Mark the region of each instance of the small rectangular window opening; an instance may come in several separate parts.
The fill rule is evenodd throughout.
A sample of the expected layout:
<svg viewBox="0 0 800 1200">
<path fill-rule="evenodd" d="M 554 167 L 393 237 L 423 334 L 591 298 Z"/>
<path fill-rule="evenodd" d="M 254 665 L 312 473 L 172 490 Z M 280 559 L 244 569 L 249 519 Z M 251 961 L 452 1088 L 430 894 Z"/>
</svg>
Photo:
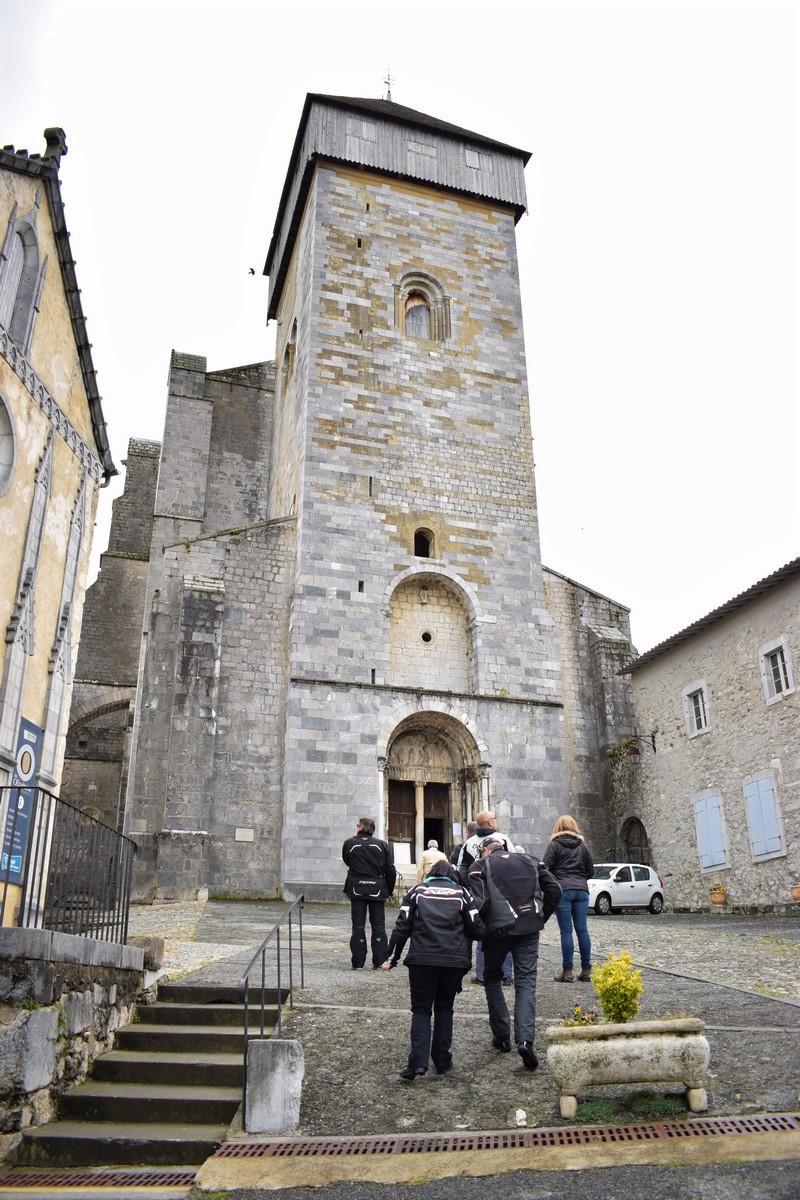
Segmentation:
<svg viewBox="0 0 800 1200">
<path fill-rule="evenodd" d="M 362 241 L 360 237 L 357 240 L 357 247 L 360 248 L 362 247 Z"/>
<path fill-rule="evenodd" d="M 373 477 L 369 477 L 368 484 L 368 493 L 370 497 L 373 495 Z"/>
<path fill-rule="evenodd" d="M 358 584 L 358 590 L 359 594 L 364 592 L 364 581 L 359 579 Z"/>
<path fill-rule="evenodd" d="M 371 669 L 371 683 L 375 685 L 376 679 L 376 671 L 373 667 L 373 669 Z"/>
<path fill-rule="evenodd" d="M 788 689 L 788 676 L 785 658 L 782 648 L 768 655 L 768 659 L 769 669 L 771 674 L 773 694 L 777 695 L 782 693 Z"/>
</svg>

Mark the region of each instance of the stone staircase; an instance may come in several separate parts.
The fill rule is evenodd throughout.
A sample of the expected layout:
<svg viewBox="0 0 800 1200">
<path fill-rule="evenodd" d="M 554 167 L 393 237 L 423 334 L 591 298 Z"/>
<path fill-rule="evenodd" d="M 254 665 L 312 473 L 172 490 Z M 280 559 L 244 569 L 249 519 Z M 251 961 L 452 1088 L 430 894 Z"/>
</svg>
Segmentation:
<svg viewBox="0 0 800 1200">
<path fill-rule="evenodd" d="M 59 1121 L 25 1130 L 14 1157 L 14 1165 L 60 1167 L 144 1164 L 150 1165 L 199 1166 L 225 1139 L 231 1122 L 241 1102 L 243 1081 L 244 1008 L 234 988 L 165 984 L 159 988 L 157 1004 L 139 1007 L 135 1022 L 119 1030 L 115 1049 L 96 1059 L 89 1079 L 62 1095 Z M 270 1035 L 277 1019 L 277 992 L 270 988 L 267 993 L 266 1036 Z M 260 1035 L 260 989 L 250 994 L 250 1028 Z"/>
</svg>

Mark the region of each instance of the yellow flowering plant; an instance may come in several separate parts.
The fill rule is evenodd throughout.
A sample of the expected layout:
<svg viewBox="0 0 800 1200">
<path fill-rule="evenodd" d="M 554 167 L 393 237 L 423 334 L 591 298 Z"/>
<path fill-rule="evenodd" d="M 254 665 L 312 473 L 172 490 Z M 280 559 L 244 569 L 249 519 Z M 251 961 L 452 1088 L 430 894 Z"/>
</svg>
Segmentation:
<svg viewBox="0 0 800 1200">
<path fill-rule="evenodd" d="M 639 1009 L 639 997 L 643 989 L 641 970 L 634 969 L 631 957 L 627 951 L 617 955 L 609 954 L 606 962 L 593 968 L 592 983 L 599 1000 L 605 1019 L 613 1023 L 621 1023 L 634 1019 Z"/>
</svg>

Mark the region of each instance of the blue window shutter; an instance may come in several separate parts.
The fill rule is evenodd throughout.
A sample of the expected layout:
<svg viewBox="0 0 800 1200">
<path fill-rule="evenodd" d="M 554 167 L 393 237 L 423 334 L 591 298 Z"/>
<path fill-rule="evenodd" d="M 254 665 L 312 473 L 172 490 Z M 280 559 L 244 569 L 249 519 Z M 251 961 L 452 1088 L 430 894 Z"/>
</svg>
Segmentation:
<svg viewBox="0 0 800 1200">
<path fill-rule="evenodd" d="M 761 778 L 745 785 L 744 789 L 747 805 L 753 854 L 757 856 L 776 852 L 782 850 L 773 786 L 771 778 Z"/>
<path fill-rule="evenodd" d="M 719 795 L 700 798 L 695 801 L 695 810 L 701 866 L 705 868 L 721 865 L 725 863 L 725 853 L 722 829 L 721 804 Z"/>
</svg>

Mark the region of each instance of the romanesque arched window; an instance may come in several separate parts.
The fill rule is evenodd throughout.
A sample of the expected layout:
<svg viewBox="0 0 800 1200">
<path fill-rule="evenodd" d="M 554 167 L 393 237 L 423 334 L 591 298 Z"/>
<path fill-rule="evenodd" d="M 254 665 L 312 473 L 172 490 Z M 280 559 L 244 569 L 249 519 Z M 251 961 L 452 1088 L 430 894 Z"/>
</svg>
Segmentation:
<svg viewBox="0 0 800 1200">
<path fill-rule="evenodd" d="M 451 320 L 450 299 L 439 282 L 434 277 L 421 272 L 408 272 L 395 285 L 395 325 L 409 338 L 421 340 L 444 341 L 451 336 Z"/>
</svg>

